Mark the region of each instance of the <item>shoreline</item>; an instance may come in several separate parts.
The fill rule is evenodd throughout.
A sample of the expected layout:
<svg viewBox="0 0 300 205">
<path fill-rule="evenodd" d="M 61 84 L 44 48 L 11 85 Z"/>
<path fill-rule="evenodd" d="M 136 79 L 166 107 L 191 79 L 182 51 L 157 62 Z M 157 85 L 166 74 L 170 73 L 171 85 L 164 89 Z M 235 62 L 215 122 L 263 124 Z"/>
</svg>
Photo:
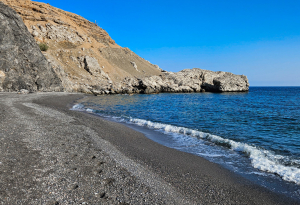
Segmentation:
<svg viewBox="0 0 300 205">
<path fill-rule="evenodd" d="M 27 164 L 32 163 L 23 158 L 35 158 L 34 151 L 41 158 L 35 162 L 45 171 L 43 177 L 40 177 L 41 185 L 33 179 L 25 183 L 20 183 L 19 189 L 27 183 L 37 184 L 36 188 L 41 190 L 37 196 L 28 197 L 25 189 L 25 195 L 18 191 L 15 199 L 22 197 L 24 203 L 39 200 L 46 203 L 53 201 L 63 205 L 67 201 L 80 204 L 85 202 L 89 204 L 95 202 L 107 204 L 127 203 L 132 204 L 213 204 L 217 203 L 226 204 L 299 204 L 300 203 L 283 195 L 276 194 L 247 180 L 220 166 L 197 156 L 165 147 L 149 139 L 142 134 L 118 123 L 105 120 L 98 116 L 69 110 L 72 103 L 76 100 L 86 95 L 82 94 L 50 93 L 20 95 L 4 93 L 0 94 L 1 112 L 1 123 L 0 136 L 7 144 L 12 143 L 9 149 L 5 147 L 1 150 L 12 152 Z M 4 163 L 12 159 L 5 157 L 5 153 L 0 153 L 0 173 L 10 179 L 9 173 L 4 171 Z M 0 194 L 9 196 L 13 194 L 13 187 L 7 186 L 5 179 L 2 183 Z M 32 166 L 26 166 L 21 169 L 21 165 L 14 165 L 6 169 L 16 169 L 20 172 L 29 172 Z M 22 149 L 13 149 L 19 144 L 23 146 L 27 153 L 26 157 L 19 154 Z M 55 188 L 61 192 L 52 191 L 57 194 L 48 195 L 48 191 Z M 23 178 L 24 174 L 15 176 L 15 180 Z M 32 172 L 35 180 L 39 174 Z M 65 184 L 67 180 L 74 187 Z M 7 128 L 17 131 L 10 133 Z M 41 184 L 48 182 L 47 187 Z M 15 139 L 15 142 L 10 142 L 10 139 Z M 61 181 L 64 177 L 66 181 Z M 8 200 L 4 202 L 14 202 Z"/>
</svg>

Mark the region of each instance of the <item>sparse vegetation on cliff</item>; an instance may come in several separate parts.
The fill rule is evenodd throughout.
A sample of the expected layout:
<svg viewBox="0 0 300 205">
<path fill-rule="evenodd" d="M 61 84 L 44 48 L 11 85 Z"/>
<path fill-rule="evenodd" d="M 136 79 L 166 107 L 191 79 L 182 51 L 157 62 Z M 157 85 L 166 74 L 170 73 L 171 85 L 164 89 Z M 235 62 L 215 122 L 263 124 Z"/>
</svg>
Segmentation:
<svg viewBox="0 0 300 205">
<path fill-rule="evenodd" d="M 39 46 L 41 51 L 46 51 L 50 48 L 49 47 L 48 45 L 44 43 L 40 43 Z"/>
</svg>

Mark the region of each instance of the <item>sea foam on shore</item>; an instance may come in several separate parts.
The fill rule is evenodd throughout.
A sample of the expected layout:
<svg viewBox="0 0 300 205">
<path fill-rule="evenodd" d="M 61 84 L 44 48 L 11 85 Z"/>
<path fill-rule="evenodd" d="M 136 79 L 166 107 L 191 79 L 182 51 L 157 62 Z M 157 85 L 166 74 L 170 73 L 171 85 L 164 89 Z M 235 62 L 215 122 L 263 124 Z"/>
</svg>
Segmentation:
<svg viewBox="0 0 300 205">
<path fill-rule="evenodd" d="M 253 146 L 246 143 L 238 142 L 215 135 L 188 128 L 150 121 L 131 117 L 125 118 L 110 116 L 121 122 L 131 123 L 139 126 L 157 130 L 163 133 L 167 134 L 171 134 L 176 133 L 195 138 L 202 140 L 208 141 L 216 145 L 220 145 L 228 148 L 236 152 L 241 152 L 248 156 L 251 161 L 253 167 L 262 171 L 273 173 L 279 176 L 284 180 L 296 183 L 296 184 L 300 185 L 300 170 L 299 168 L 282 164 L 285 160 L 286 156 L 278 155 L 275 154 L 271 151 L 263 149 L 259 147 Z M 72 107 L 73 110 L 84 111 L 101 115 L 95 110 L 90 108 L 86 108 L 83 104 L 77 104 Z M 290 160 L 292 164 L 300 164 L 300 160 L 286 159 L 286 160 Z"/>
</svg>

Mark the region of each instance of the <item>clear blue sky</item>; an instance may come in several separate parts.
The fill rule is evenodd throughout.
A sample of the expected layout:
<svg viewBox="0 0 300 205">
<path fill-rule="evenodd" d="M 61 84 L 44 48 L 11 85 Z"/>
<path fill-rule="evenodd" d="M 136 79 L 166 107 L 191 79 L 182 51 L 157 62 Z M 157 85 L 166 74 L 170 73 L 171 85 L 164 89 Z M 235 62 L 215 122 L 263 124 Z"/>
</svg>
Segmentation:
<svg viewBox="0 0 300 205">
<path fill-rule="evenodd" d="M 98 25 L 107 31 L 116 42 L 123 47 L 128 47 L 142 57 L 168 71 L 176 72 L 186 68 L 201 68 L 216 71 L 220 70 L 247 75 L 252 86 L 300 86 L 300 0 L 282 0 L 205 0 L 187 0 L 183 1 L 175 0 L 131 0 L 127 1 L 121 0 L 87 0 L 83 1 L 75 0 L 47 0 L 51 5 L 80 15 L 93 22 L 97 21 Z"/>
</svg>

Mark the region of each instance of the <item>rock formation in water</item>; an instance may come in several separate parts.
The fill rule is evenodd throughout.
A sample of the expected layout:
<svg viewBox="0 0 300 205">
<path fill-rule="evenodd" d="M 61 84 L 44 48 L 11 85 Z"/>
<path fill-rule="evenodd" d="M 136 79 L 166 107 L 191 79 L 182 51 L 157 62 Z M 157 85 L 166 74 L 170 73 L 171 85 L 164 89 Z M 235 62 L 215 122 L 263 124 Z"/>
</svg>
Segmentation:
<svg viewBox="0 0 300 205">
<path fill-rule="evenodd" d="M 21 17 L 10 10 L 9 16 L 15 16 L 11 19 L 18 19 L 19 30 L 9 24 L 1 23 L 1 28 L 9 29 L 14 38 L 4 38 L 0 43 L 1 47 L 5 48 L 9 45 L 18 43 L 20 51 L 16 52 L 8 51 L 0 53 L 2 66 L 0 68 L 0 85 L 7 91 L 26 89 L 33 91 L 39 90 L 43 91 L 62 90 L 61 85 L 65 91 L 91 93 L 96 95 L 112 93 L 146 93 L 169 92 L 193 92 L 208 91 L 215 92 L 238 91 L 247 91 L 249 86 L 247 77 L 223 72 L 215 72 L 198 69 L 187 69 L 176 73 L 166 72 L 137 55 L 127 48 L 123 48 L 116 44 L 106 32 L 96 24 L 89 21 L 77 15 L 58 9 L 47 4 L 25 0 L 1 0 L 15 10 Z M 36 44 L 45 44 L 50 48 L 43 53 L 46 59 L 38 60 L 41 55 Z M 5 13 L 7 9 L 2 3 L 0 13 L 5 19 L 10 19 Z M 18 74 L 16 74 L 14 61 L 18 63 Z M 31 38 L 21 19 L 22 18 L 31 35 Z M 26 61 L 31 62 L 30 66 L 24 65 Z M 22 52 L 28 52 L 25 59 Z M 7 63 L 4 59 L 10 59 Z"/>
<path fill-rule="evenodd" d="M 27 29 L 19 15 L 12 9 L 0 1 L 0 91 L 17 91 L 24 89 L 31 91 L 62 91 L 63 88 L 60 80 L 51 67 L 47 60 L 41 52 L 39 47 Z"/>
<path fill-rule="evenodd" d="M 212 92 L 241 92 L 248 91 L 249 85 L 247 77 L 243 75 L 235 75 L 231 73 L 227 72 L 216 72 L 195 68 L 193 69 L 186 69 L 179 72 L 178 73 L 166 72 L 158 76 L 153 76 L 147 77 L 140 79 L 125 79 L 124 82 L 126 82 L 127 93 L 146 93 L 175 92 L 175 93 L 182 92 L 188 93 L 189 92 L 203 92 L 207 91 Z"/>
</svg>

